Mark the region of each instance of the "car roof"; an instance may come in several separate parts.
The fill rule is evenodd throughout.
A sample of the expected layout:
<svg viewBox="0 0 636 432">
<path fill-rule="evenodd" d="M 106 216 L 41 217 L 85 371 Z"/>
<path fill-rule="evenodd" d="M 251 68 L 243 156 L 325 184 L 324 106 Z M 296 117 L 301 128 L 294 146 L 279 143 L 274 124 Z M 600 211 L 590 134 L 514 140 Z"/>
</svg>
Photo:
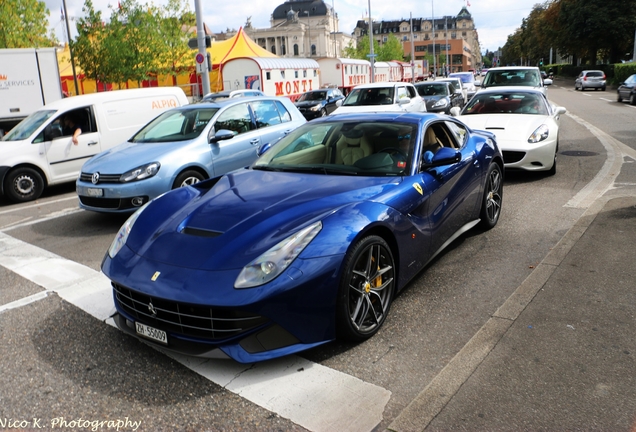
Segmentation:
<svg viewBox="0 0 636 432">
<path fill-rule="evenodd" d="M 367 88 L 388 87 L 395 87 L 399 85 L 414 85 L 410 83 L 400 82 L 375 82 L 373 83 L 361 84 L 354 87 L 354 89 Z"/>
<path fill-rule="evenodd" d="M 483 89 L 478 92 L 479 95 L 484 95 L 494 93 L 494 94 L 515 92 L 518 93 L 529 93 L 545 95 L 542 91 L 534 87 L 524 86 L 494 86 L 492 87 L 488 87 Z"/>
<path fill-rule="evenodd" d="M 219 107 L 223 107 L 231 105 L 254 101 L 275 100 L 283 101 L 283 99 L 289 100 L 288 98 L 272 96 L 245 96 L 247 97 L 233 98 L 229 98 L 218 101 L 207 101 L 203 100 L 195 104 L 188 105 L 179 108 L 201 108 L 202 106 Z"/>
<path fill-rule="evenodd" d="M 535 66 L 504 66 L 502 67 L 497 67 L 488 69 L 488 72 L 493 71 L 515 70 L 539 70 L 539 68 Z"/>
</svg>

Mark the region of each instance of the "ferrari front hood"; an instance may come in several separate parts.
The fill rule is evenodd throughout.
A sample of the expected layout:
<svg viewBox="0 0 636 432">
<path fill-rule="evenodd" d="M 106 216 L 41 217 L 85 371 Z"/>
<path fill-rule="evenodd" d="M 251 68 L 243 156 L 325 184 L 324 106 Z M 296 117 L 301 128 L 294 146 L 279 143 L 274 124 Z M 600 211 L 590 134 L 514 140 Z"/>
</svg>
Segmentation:
<svg viewBox="0 0 636 432">
<path fill-rule="evenodd" d="M 200 193 L 194 194 L 192 190 L 176 190 L 161 198 L 142 213 L 136 224 L 152 224 L 152 228 L 146 225 L 144 235 L 130 237 L 128 245 L 132 250 L 146 258 L 179 266 L 202 269 L 224 269 L 241 267 L 306 224 L 326 216 L 349 204 L 371 199 L 397 183 L 399 179 L 392 177 L 359 177 L 242 170 L 224 176 L 207 190 L 204 182 L 196 189 Z M 152 215 L 154 206 L 156 214 L 158 208 L 166 209 L 168 214 Z M 172 207 L 169 200 L 179 204 Z"/>
</svg>

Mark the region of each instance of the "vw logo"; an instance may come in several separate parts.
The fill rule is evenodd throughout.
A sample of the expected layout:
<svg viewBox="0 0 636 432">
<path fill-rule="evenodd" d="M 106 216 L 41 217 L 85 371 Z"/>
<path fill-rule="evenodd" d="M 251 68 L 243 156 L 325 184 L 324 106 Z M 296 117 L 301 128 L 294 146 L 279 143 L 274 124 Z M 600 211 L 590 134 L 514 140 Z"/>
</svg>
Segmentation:
<svg viewBox="0 0 636 432">
<path fill-rule="evenodd" d="M 94 174 L 93 172 L 92 178 L 91 180 L 93 184 L 97 184 L 99 180 L 100 175 L 99 172 L 95 172 Z"/>
<path fill-rule="evenodd" d="M 157 315 L 157 311 L 154 307 L 151 301 L 150 301 L 148 305 L 148 309 L 153 316 L 154 317 L 158 316 Z"/>
</svg>

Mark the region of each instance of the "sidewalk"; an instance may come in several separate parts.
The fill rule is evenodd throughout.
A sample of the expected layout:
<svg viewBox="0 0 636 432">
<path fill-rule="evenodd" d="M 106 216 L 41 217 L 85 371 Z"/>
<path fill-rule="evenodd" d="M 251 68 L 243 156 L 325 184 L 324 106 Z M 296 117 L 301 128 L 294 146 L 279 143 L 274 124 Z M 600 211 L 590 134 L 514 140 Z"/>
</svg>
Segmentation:
<svg viewBox="0 0 636 432">
<path fill-rule="evenodd" d="M 636 197 L 620 197 L 594 204 L 518 289 L 439 375 L 389 426 L 389 430 L 402 431 L 538 431 L 571 430 L 636 431 Z"/>
</svg>

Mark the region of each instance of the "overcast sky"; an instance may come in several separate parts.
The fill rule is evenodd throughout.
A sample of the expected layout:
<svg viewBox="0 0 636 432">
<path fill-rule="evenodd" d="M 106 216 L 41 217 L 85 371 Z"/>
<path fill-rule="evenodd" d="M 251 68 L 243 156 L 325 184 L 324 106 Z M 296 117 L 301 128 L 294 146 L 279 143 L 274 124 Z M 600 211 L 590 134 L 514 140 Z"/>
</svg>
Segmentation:
<svg viewBox="0 0 636 432">
<path fill-rule="evenodd" d="M 520 27 L 523 18 L 527 17 L 535 4 L 541 2 L 534 0 L 372 0 L 324 0 L 329 6 L 333 6 L 339 18 L 340 31 L 351 34 L 357 21 L 365 17 L 371 4 L 371 13 L 374 20 L 387 20 L 408 19 L 411 14 L 415 18 L 424 18 L 450 16 L 456 16 L 464 5 L 468 4 L 468 9 L 473 17 L 478 33 L 482 54 L 487 50 L 494 51 L 505 44 L 508 36 Z M 269 28 L 272 11 L 284 1 L 278 0 L 200 0 L 205 22 L 213 32 L 222 32 L 229 28 L 234 29 L 244 26 L 248 16 L 251 16 L 252 26 L 258 28 Z M 66 41 L 65 26 L 61 18 L 62 0 L 44 0 L 50 11 L 50 24 L 60 41 Z M 82 17 L 82 7 L 85 0 L 66 0 L 72 37 L 76 34 L 73 19 Z M 94 7 L 102 12 L 102 16 L 107 19 L 111 16 L 109 6 L 117 5 L 117 0 L 93 0 Z M 162 4 L 166 0 L 137 0 L 141 4 L 153 3 Z M 194 11 L 194 0 L 189 0 L 190 8 Z"/>
</svg>

